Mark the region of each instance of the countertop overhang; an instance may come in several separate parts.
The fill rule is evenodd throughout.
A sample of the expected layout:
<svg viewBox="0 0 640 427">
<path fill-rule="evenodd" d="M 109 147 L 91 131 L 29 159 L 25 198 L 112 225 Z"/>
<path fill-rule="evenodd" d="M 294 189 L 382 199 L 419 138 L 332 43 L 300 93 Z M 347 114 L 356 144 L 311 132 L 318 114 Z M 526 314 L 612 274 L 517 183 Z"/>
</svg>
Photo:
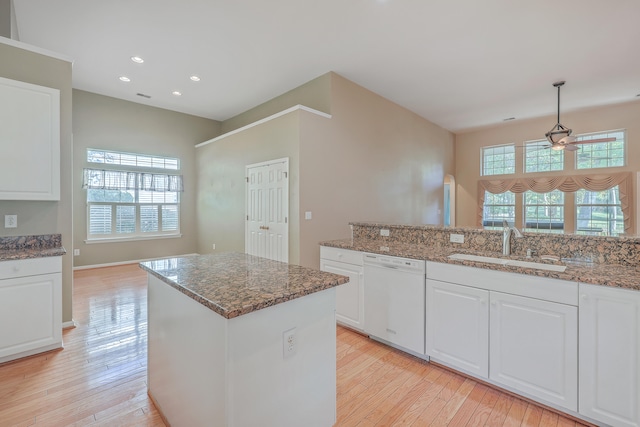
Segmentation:
<svg viewBox="0 0 640 427">
<path fill-rule="evenodd" d="M 560 272 L 479 262 L 452 259 L 447 256 L 456 253 L 465 253 L 484 256 L 503 257 L 499 254 L 479 251 L 462 250 L 449 246 L 435 247 L 397 242 L 386 242 L 370 239 L 342 239 L 320 242 L 320 245 L 356 251 L 388 255 L 442 263 L 453 264 L 536 276 L 553 278 L 570 281 L 636 290 L 640 290 L 640 267 L 636 266 L 610 265 L 578 260 L 564 261 L 563 264 L 567 266 L 565 272 Z M 523 257 L 511 256 L 510 259 L 530 260 Z M 546 262 L 539 259 L 533 259 L 537 262 Z"/>
<path fill-rule="evenodd" d="M 348 282 L 348 277 L 240 253 L 222 253 L 220 254 L 197 255 L 141 262 L 140 267 L 174 288 L 224 317 L 229 319 L 343 284 Z"/>
</svg>

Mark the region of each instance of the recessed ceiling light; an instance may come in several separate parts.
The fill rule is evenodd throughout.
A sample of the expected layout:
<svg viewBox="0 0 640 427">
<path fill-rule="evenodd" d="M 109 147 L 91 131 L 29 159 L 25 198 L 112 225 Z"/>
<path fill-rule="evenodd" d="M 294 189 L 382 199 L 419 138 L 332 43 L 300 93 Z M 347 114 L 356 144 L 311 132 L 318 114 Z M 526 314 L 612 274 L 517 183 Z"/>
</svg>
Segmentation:
<svg viewBox="0 0 640 427">
<path fill-rule="evenodd" d="M 201 80 L 199 76 L 195 75 L 191 75 L 193 76 L 190 76 L 190 79 L 195 82 L 197 82 Z"/>
<path fill-rule="evenodd" d="M 132 80 L 126 76 L 120 76 L 119 79 L 120 81 L 125 82 L 129 82 Z"/>
<path fill-rule="evenodd" d="M 172 94 L 176 96 L 180 96 L 183 94 L 179 91 L 173 91 Z"/>
<path fill-rule="evenodd" d="M 131 59 L 132 61 L 140 64 L 144 62 L 144 59 L 138 56 L 132 56 Z"/>
</svg>

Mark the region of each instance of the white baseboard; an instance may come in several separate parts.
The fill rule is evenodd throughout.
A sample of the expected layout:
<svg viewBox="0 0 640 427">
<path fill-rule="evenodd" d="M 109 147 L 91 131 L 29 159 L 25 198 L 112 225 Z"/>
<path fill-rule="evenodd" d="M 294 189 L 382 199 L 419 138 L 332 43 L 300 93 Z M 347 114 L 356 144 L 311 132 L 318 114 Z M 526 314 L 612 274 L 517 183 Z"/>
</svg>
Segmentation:
<svg viewBox="0 0 640 427">
<path fill-rule="evenodd" d="M 130 260 L 118 262 L 99 264 L 90 265 L 82 266 L 74 266 L 72 270 L 81 270 L 107 267 L 125 265 L 132 264 L 136 264 L 142 262 L 160 259 L 168 259 L 172 258 L 181 257 L 193 256 L 200 255 L 197 253 L 192 253 L 190 254 L 186 254 L 161 257 L 142 259 L 134 260 Z"/>
<path fill-rule="evenodd" d="M 74 328 L 77 326 L 76 322 L 72 319 L 71 321 L 63 322 L 62 325 L 62 329 L 67 329 Z"/>
</svg>

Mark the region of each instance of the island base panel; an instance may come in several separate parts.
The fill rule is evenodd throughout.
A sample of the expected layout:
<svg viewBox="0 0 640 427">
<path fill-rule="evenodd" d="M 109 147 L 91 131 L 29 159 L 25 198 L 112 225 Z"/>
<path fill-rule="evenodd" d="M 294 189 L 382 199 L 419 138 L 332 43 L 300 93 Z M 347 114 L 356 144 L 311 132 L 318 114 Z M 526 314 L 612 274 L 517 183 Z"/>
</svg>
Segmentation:
<svg viewBox="0 0 640 427">
<path fill-rule="evenodd" d="M 149 391 L 163 415 L 173 427 L 188 426 L 213 426 L 236 427 L 252 425 L 330 427 L 336 422 L 335 289 L 329 289 L 246 314 L 232 319 L 224 318 L 150 274 L 149 279 Z M 296 328 L 296 353 L 285 358 L 283 351 L 283 332 Z"/>
</svg>

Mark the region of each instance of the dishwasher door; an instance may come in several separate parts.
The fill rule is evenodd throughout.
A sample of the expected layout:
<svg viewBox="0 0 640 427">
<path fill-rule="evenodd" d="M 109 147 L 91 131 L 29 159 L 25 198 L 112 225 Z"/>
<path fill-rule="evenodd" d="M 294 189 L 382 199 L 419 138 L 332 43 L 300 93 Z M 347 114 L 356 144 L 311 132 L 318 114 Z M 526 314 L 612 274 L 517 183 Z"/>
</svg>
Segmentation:
<svg viewBox="0 0 640 427">
<path fill-rule="evenodd" d="M 365 254 L 364 261 L 364 270 L 365 332 L 374 337 L 424 357 L 425 353 L 425 262 L 401 258 L 369 254 Z"/>
</svg>

